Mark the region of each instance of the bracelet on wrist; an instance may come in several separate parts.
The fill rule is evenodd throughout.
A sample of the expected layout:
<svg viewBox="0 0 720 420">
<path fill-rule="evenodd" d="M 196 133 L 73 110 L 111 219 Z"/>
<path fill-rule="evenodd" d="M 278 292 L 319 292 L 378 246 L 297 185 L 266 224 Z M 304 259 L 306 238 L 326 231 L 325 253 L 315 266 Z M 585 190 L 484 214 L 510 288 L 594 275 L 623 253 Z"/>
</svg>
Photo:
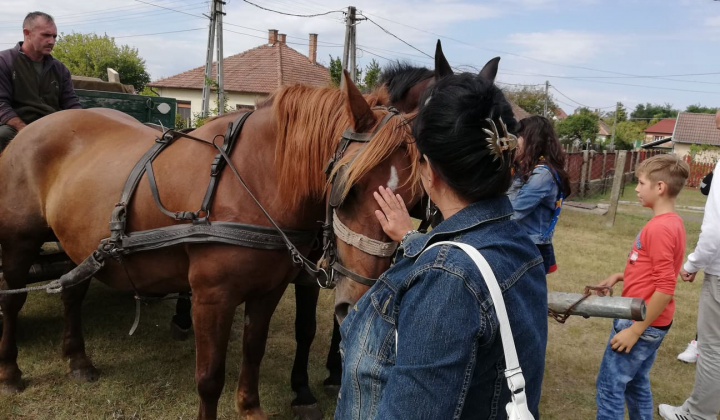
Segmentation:
<svg viewBox="0 0 720 420">
<path fill-rule="evenodd" d="M 408 237 L 416 233 L 420 233 L 419 232 L 418 230 L 410 230 L 403 236 L 400 242 L 402 245 Z"/>
</svg>

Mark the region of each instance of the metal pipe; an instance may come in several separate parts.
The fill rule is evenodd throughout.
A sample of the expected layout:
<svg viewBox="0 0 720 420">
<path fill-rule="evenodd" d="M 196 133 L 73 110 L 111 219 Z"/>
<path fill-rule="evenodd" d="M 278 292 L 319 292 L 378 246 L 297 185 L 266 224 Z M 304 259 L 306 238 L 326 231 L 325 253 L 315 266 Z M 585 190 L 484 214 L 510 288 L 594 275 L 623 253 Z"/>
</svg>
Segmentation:
<svg viewBox="0 0 720 420">
<path fill-rule="evenodd" d="M 646 315 L 646 305 L 644 299 L 640 298 L 616 297 L 591 295 L 576 306 L 570 312 L 571 315 L 579 315 L 585 317 L 597 317 L 627 319 L 638 321 L 644 320 Z M 549 309 L 561 314 L 566 312 L 568 308 L 583 297 L 585 295 L 578 293 L 548 292 L 548 303 Z"/>
</svg>

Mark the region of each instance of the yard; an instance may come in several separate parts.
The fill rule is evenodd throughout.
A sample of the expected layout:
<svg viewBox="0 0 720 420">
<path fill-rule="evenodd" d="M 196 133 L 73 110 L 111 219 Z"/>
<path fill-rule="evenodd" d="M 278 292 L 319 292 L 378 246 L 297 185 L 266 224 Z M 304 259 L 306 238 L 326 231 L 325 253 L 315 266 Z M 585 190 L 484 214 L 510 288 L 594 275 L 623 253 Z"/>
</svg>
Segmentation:
<svg viewBox="0 0 720 420">
<path fill-rule="evenodd" d="M 134 302 L 131 296 L 119 294 L 96 282 L 92 285 L 84 307 L 87 349 L 101 373 L 100 381 L 90 384 L 74 382 L 65 378 L 66 364 L 60 358 L 61 303 L 58 296 L 35 292 L 29 297 L 21 315 L 19 339 L 19 361 L 27 386 L 23 393 L 0 398 L 0 419 L 195 419 L 198 401 L 194 385 L 194 346 L 192 341 L 176 342 L 169 338 L 168 324 L 174 309 L 174 301 L 164 301 L 144 306 L 139 329 L 132 338 L 127 335 L 134 318 Z M 548 277 L 549 290 L 582 293 L 584 286 L 597 283 L 610 273 L 622 270 L 633 239 L 651 215 L 650 211 L 634 204 L 621 204 L 614 228 L 605 229 L 603 216 L 567 210 L 563 212 L 556 231 L 555 242 L 559 270 Z M 548 317 L 550 327 L 541 413 L 543 419 L 594 419 L 594 381 L 610 329 L 611 320 L 572 317 L 562 326 Z M 677 288 L 677 309 L 673 327 L 661 347 L 651 375 L 655 403 L 680 404 L 692 389 L 695 365 L 682 364 L 674 358 L 695 335 L 695 317 L 701 281 L 700 277 L 694 284 L 680 283 Z M 289 404 L 292 398 L 289 379 L 294 351 L 294 290 L 290 287 L 273 319 L 261 376 L 261 401 L 266 412 L 279 420 L 292 418 Z M 324 364 L 331 333 L 332 292 L 322 291 L 320 299 L 318 331 L 311 358 L 311 381 L 326 418 L 332 418 L 334 398 L 323 394 L 321 384 L 326 375 Z M 219 416 L 224 419 L 234 419 L 234 390 L 241 358 L 242 313 L 239 309 L 233 328 L 226 371 L 226 387 L 220 401 Z M 686 224 L 688 253 L 693 249 L 699 234 L 702 212 L 680 210 Z M 678 206 L 702 207 L 705 198 L 697 190 L 682 191 Z M 632 186 L 627 185 L 623 200 L 636 202 Z"/>
</svg>

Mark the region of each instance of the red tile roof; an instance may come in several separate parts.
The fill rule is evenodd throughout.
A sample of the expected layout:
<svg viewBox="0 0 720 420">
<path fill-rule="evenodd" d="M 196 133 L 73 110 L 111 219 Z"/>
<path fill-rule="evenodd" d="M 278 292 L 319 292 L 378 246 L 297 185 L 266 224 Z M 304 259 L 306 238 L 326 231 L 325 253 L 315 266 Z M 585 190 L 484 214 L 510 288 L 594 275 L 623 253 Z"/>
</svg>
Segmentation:
<svg viewBox="0 0 720 420">
<path fill-rule="evenodd" d="M 598 134 L 604 136 L 609 136 L 612 134 L 612 130 L 610 126 L 602 120 L 598 120 L 598 124 L 599 130 Z"/>
<path fill-rule="evenodd" d="M 655 134 L 671 136 L 675 128 L 676 123 L 676 119 L 672 118 L 666 118 L 656 123 L 644 130 L 645 134 Z"/>
<path fill-rule="evenodd" d="M 694 113 L 680 112 L 677 121 L 673 135 L 673 141 L 679 143 L 706 144 L 720 146 L 720 130 L 717 129 L 715 123 L 715 114 L 710 114 Z"/>
<path fill-rule="evenodd" d="M 318 64 L 312 64 L 309 58 L 282 43 L 278 42 L 272 45 L 263 45 L 241 53 L 223 59 L 224 73 L 224 90 L 230 92 L 271 93 L 281 86 L 299 83 L 317 87 L 322 87 L 330 85 L 330 74 L 327 68 Z M 202 89 L 204 78 L 204 65 L 185 72 L 149 83 L 148 86 L 170 88 Z M 212 78 L 216 79 L 216 63 L 212 63 Z"/>
</svg>

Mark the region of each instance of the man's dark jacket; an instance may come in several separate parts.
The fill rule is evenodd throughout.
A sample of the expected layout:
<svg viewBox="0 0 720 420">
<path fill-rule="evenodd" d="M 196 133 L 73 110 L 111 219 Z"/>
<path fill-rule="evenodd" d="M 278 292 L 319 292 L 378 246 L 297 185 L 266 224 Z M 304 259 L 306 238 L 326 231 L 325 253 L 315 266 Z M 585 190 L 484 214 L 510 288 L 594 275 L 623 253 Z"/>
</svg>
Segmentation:
<svg viewBox="0 0 720 420">
<path fill-rule="evenodd" d="M 63 63 L 49 55 L 44 57 L 42 64 L 42 72 L 38 75 L 31 59 L 21 52 L 21 41 L 15 47 L 4 51 L 0 51 L 0 124 L 6 124 L 11 118 L 18 117 L 27 124 L 54 112 L 65 109 L 81 108 L 78 98 L 73 88 L 70 72 Z"/>
</svg>

